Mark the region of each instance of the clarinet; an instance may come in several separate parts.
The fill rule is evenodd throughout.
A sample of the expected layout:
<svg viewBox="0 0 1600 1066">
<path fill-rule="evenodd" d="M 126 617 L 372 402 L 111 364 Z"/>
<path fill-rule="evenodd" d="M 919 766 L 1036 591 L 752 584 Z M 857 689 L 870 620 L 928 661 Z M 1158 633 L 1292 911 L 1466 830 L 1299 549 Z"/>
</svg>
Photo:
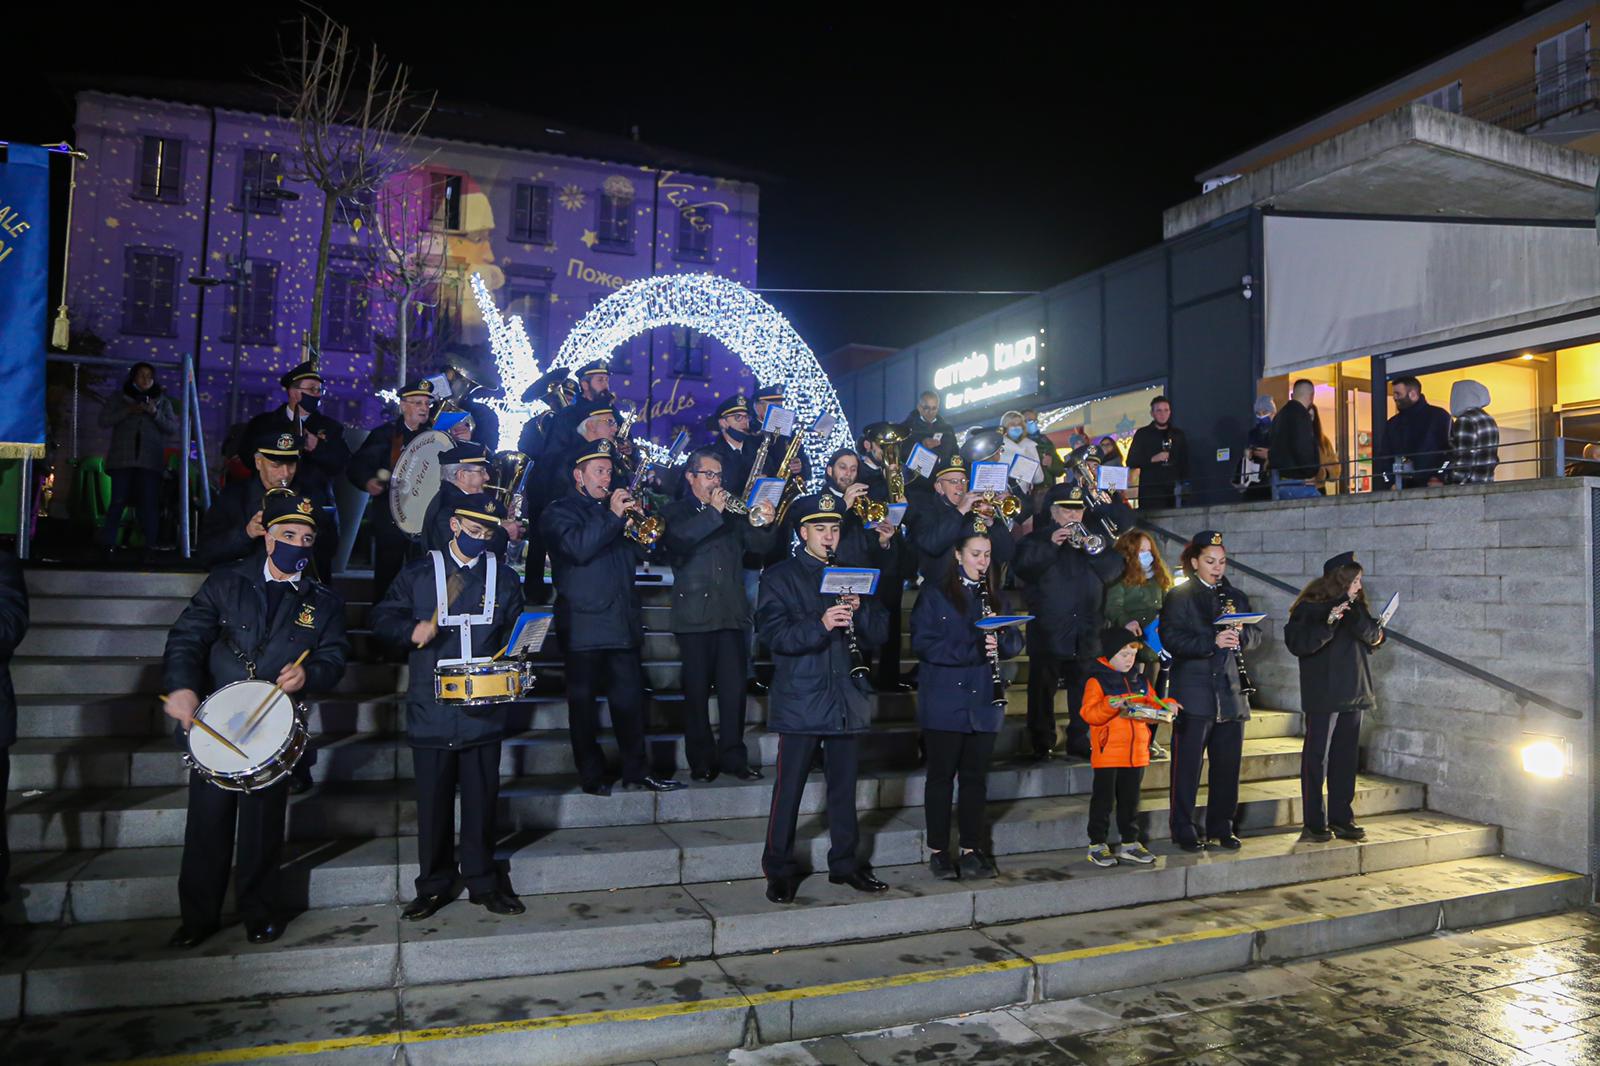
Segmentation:
<svg viewBox="0 0 1600 1066">
<path fill-rule="evenodd" d="M 854 625 L 852 611 L 850 624 L 847 631 L 850 660 L 850 676 L 854 678 L 866 677 L 870 672 L 858 642 L 856 631 Z M 826 552 L 826 565 L 832 567 L 836 565 L 836 553 L 833 549 Z M 845 597 L 841 594 L 836 600 L 836 605 L 841 605 Z"/>
<path fill-rule="evenodd" d="M 1241 648 L 1232 649 L 1239 676 L 1241 692 L 1246 698 L 1247 702 L 1249 697 L 1255 694 L 1256 688 L 1248 673 L 1244 657 Z M 1235 614 L 1235 605 L 1231 598 L 1224 594 L 1221 603 L 1223 614 Z M 1230 627 L 1239 632 L 1242 643 L 1243 624 L 1236 624 Z"/>
<path fill-rule="evenodd" d="M 996 649 L 988 655 L 991 668 L 992 682 L 992 705 L 1003 708 L 1007 702 L 1004 683 L 1001 673 L 1000 657 L 998 647 L 998 630 L 984 632 L 985 641 L 990 634 L 996 637 Z M 987 570 L 980 574 L 977 590 L 980 615 L 984 618 L 992 617 L 997 613 L 990 608 L 987 593 Z"/>
</svg>

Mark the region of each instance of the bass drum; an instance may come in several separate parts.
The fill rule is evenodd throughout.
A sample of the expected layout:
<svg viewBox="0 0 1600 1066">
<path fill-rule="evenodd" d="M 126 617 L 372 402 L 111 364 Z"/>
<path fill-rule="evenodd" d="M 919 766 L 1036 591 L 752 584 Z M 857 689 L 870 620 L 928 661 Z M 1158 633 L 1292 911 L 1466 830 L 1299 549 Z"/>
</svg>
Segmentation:
<svg viewBox="0 0 1600 1066">
<path fill-rule="evenodd" d="M 422 532 L 427 509 L 439 490 L 441 481 L 439 455 L 454 446 L 455 440 L 443 431 L 429 430 L 419 434 L 402 451 L 391 473 L 389 485 L 389 504 L 392 516 L 400 530 L 414 537 Z"/>
</svg>

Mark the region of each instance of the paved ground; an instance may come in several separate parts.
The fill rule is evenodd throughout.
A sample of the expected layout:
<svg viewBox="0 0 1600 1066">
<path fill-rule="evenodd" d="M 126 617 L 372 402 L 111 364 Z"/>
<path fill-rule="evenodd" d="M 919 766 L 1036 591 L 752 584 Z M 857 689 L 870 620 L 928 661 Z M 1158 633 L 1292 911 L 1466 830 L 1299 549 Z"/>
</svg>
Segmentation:
<svg viewBox="0 0 1600 1066">
<path fill-rule="evenodd" d="M 1390 946 L 1008 1010 L 989 1011 L 926 1024 L 742 1051 L 658 1061 L 657 1066 L 901 1066 L 905 1064 L 990 1063 L 1008 1066 L 1128 1066 L 1146 1063 L 1191 1063 L 1197 1066 L 1333 1066 L 1337 1064 L 1469 1064 L 1577 1066 L 1600 1063 L 1600 913 L 1585 911 L 1462 932 L 1451 932 Z"/>
</svg>

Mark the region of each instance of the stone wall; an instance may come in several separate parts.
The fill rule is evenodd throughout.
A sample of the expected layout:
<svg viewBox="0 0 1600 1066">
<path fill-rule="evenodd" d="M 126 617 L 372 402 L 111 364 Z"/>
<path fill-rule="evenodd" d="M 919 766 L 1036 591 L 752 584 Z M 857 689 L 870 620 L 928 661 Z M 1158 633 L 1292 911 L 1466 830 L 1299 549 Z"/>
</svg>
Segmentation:
<svg viewBox="0 0 1600 1066">
<path fill-rule="evenodd" d="M 1430 808 L 1504 827 L 1505 853 L 1582 872 L 1591 872 L 1595 682 L 1593 500 L 1600 495 L 1600 479 L 1536 481 L 1204 508 L 1152 513 L 1151 521 L 1186 537 L 1203 528 L 1223 531 L 1232 557 L 1300 588 L 1318 574 L 1326 557 L 1351 549 L 1366 569 L 1369 599 L 1377 610 L 1394 591 L 1403 594 L 1393 629 L 1584 713 L 1572 721 L 1535 704 L 1520 708 L 1509 693 L 1392 641 L 1372 657 L 1379 705 L 1363 726 L 1363 767 L 1367 771 L 1426 783 Z M 1269 616 L 1265 646 L 1249 657 L 1261 707 L 1299 709 L 1298 662 L 1283 647 L 1280 630 L 1293 597 L 1239 572 L 1229 576 Z M 1550 782 L 1523 772 L 1519 756 L 1526 731 L 1570 738 L 1576 759 L 1572 776 Z M 1175 566 L 1180 546 L 1164 542 L 1161 548 Z"/>
</svg>

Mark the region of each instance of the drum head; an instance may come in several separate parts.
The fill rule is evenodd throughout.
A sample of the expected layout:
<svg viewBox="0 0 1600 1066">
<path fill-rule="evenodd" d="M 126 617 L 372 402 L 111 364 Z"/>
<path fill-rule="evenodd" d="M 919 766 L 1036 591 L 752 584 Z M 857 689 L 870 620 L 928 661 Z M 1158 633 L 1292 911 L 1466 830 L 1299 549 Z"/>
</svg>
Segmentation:
<svg viewBox="0 0 1600 1066">
<path fill-rule="evenodd" d="M 421 433 L 409 443 L 401 453 L 391 474 L 389 485 L 389 503 L 391 514 L 399 528 L 410 536 L 422 532 L 427 509 L 440 489 L 440 473 L 439 454 L 452 448 L 456 442 L 447 434 L 436 429 Z"/>
<path fill-rule="evenodd" d="M 295 718 L 293 697 L 279 692 L 246 737 L 246 722 L 276 686 L 264 681 L 237 681 L 220 689 L 204 702 L 197 713 L 198 717 L 246 753 L 244 759 L 197 726 L 191 730 L 188 737 L 191 754 L 205 768 L 219 774 L 237 774 L 254 770 L 266 764 L 279 753 L 293 732 Z"/>
</svg>

